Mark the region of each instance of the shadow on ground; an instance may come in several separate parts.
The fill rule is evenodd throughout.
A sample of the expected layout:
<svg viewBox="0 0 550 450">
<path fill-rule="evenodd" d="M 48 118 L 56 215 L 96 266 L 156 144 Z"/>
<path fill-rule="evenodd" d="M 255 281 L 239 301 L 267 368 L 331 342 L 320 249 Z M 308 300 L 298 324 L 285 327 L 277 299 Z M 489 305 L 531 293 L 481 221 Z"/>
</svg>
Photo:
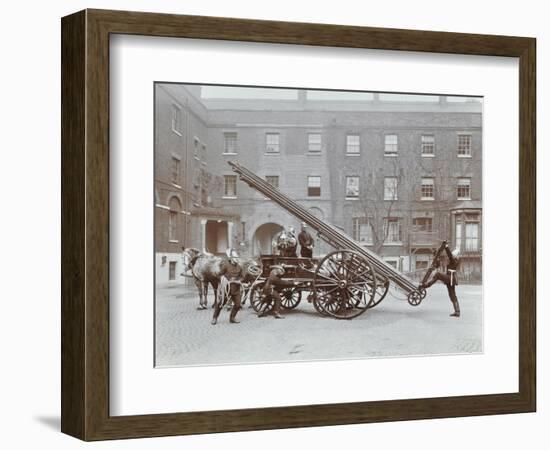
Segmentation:
<svg viewBox="0 0 550 450">
<path fill-rule="evenodd" d="M 61 420 L 59 416 L 38 416 L 33 419 L 39 423 L 40 423 L 46 427 L 56 431 L 60 431 L 61 427 Z"/>
</svg>

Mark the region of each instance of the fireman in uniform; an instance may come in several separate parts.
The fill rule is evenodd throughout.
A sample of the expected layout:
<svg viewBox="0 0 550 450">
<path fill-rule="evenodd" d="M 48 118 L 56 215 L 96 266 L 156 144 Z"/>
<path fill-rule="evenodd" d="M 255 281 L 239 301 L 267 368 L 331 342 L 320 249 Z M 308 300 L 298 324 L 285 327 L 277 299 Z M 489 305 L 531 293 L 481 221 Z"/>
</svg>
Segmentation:
<svg viewBox="0 0 550 450">
<path fill-rule="evenodd" d="M 312 258 L 314 243 L 314 239 L 308 231 L 306 222 L 302 222 L 302 227 L 300 232 L 298 236 L 298 240 L 300 245 L 300 253 L 301 257 Z"/>
<path fill-rule="evenodd" d="M 245 276 L 245 272 L 237 260 L 239 254 L 233 249 L 228 249 L 226 252 L 228 258 L 222 265 L 220 273 L 228 285 L 227 295 L 225 299 L 219 299 L 215 306 L 212 322 L 212 325 L 215 325 L 222 308 L 227 301 L 231 300 L 233 305 L 230 314 L 230 323 L 239 323 L 235 316 L 241 307 L 241 288 L 242 281 Z"/>
<path fill-rule="evenodd" d="M 273 311 L 274 317 L 277 319 L 285 319 L 280 313 L 281 301 L 281 292 L 286 288 L 295 286 L 299 284 L 298 282 L 293 282 L 282 279 L 285 271 L 282 265 L 272 265 L 269 276 L 262 291 L 262 297 L 264 301 L 272 300 L 274 302 Z M 263 311 L 258 317 L 262 317 L 267 314 Z"/>
<path fill-rule="evenodd" d="M 459 264 L 459 250 L 457 247 L 451 252 L 447 243 L 445 241 L 445 246 L 444 248 L 448 258 L 447 269 L 446 273 L 436 272 L 435 274 L 429 282 L 420 286 L 422 288 L 428 288 L 430 287 L 439 280 L 445 284 L 447 288 L 449 297 L 455 311 L 449 316 L 454 317 L 460 317 L 460 309 L 458 300 L 455 289 L 458 284 L 457 276 L 456 275 Z M 441 263 L 439 260 L 438 267 Z"/>
</svg>

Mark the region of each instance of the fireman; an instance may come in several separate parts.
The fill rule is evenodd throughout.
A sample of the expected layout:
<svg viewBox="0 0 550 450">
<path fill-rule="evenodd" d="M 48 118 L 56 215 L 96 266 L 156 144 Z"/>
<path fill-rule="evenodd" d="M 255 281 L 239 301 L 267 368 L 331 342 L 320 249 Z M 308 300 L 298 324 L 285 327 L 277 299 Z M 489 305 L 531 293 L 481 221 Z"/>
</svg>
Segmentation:
<svg viewBox="0 0 550 450">
<path fill-rule="evenodd" d="M 447 270 L 446 273 L 436 272 L 430 281 L 425 284 L 421 284 L 420 288 L 428 288 L 430 287 L 439 280 L 445 284 L 448 292 L 449 298 L 453 306 L 454 312 L 449 316 L 454 317 L 460 317 L 460 308 L 456 292 L 456 286 L 458 285 L 457 272 L 460 260 L 459 259 L 459 250 L 457 247 L 451 252 L 447 243 L 445 241 L 445 246 L 444 248 L 448 258 Z M 439 260 L 437 265 L 440 265 Z"/>
</svg>

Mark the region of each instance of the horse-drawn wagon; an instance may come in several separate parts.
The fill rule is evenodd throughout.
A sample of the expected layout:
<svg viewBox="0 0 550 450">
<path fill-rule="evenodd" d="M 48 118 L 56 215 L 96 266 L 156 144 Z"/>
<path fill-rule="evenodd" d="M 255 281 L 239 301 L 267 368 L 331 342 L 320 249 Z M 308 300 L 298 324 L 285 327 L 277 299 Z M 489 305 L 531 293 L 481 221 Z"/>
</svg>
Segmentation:
<svg viewBox="0 0 550 450">
<path fill-rule="evenodd" d="M 269 303 L 265 304 L 261 289 L 272 265 L 284 265 L 286 278 L 292 279 L 298 283 L 294 288 L 288 288 L 283 292 L 282 306 L 288 309 L 294 308 L 301 302 L 303 292 L 308 291 L 308 299 L 319 313 L 341 319 L 352 319 L 377 305 L 386 297 L 391 283 L 406 293 L 409 304 L 415 306 L 419 305 L 426 294 L 425 290 L 420 288 L 377 255 L 351 239 L 341 230 L 319 219 L 306 209 L 292 200 L 261 178 L 240 164 L 229 162 L 235 172 L 239 175 L 241 180 L 267 197 L 316 231 L 319 237 L 336 249 L 320 259 L 294 258 L 270 255 L 262 256 L 262 273 L 251 288 L 250 295 L 252 306 L 258 311 L 262 308 L 270 308 Z"/>
<path fill-rule="evenodd" d="M 294 281 L 295 285 L 281 290 L 281 306 L 288 310 L 296 308 L 306 294 L 308 300 L 321 315 L 339 318 L 352 318 L 379 303 L 387 293 L 387 285 L 378 286 L 378 298 L 375 299 L 376 291 L 375 282 L 370 267 L 362 264 L 358 255 L 349 251 L 335 251 L 321 259 L 297 257 L 287 257 L 275 255 L 261 255 L 262 273 L 250 289 L 248 294 L 251 304 L 256 312 L 266 314 L 273 306 L 271 300 L 262 295 L 264 285 L 273 266 L 281 266 L 284 270 L 283 278 Z M 349 298 L 343 298 L 347 291 Z"/>
</svg>

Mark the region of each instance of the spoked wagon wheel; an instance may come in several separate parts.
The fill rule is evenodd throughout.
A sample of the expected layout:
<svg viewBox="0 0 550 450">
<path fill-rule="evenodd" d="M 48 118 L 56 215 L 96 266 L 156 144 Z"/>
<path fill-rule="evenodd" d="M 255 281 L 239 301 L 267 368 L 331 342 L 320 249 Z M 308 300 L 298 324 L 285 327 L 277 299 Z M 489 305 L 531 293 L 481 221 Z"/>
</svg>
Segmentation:
<svg viewBox="0 0 550 450">
<path fill-rule="evenodd" d="M 362 255 L 350 250 L 340 250 L 328 254 L 319 263 L 313 279 L 314 300 L 316 309 L 320 310 L 333 317 L 341 319 L 351 319 L 365 312 L 374 300 L 377 285 L 374 271 L 371 265 Z"/>
<path fill-rule="evenodd" d="M 329 313 L 325 311 L 324 306 L 324 301 L 328 298 L 322 297 L 318 299 L 316 295 L 313 295 L 313 305 L 316 311 L 322 315 L 325 316 L 329 316 Z"/>
<path fill-rule="evenodd" d="M 286 309 L 293 309 L 297 307 L 301 300 L 302 294 L 301 290 L 300 290 L 295 287 L 291 287 L 283 290 L 281 294 L 281 306 Z"/>
<path fill-rule="evenodd" d="M 252 308 L 259 314 L 266 314 L 271 311 L 273 307 L 273 303 L 269 300 L 266 301 L 262 295 L 263 288 L 264 286 L 264 282 L 260 282 L 262 283 L 258 283 L 251 288 L 252 290 L 250 294 L 250 299 Z"/>
<path fill-rule="evenodd" d="M 389 290 L 390 283 L 389 279 L 385 278 L 382 279 L 378 278 L 376 286 L 376 293 L 374 298 L 368 308 L 372 308 L 378 305 L 386 296 Z"/>
<path fill-rule="evenodd" d="M 407 297 L 407 299 L 408 303 L 412 306 L 418 306 L 426 296 L 426 290 L 424 289 L 419 289 L 421 290 L 416 290 L 409 293 Z"/>
</svg>

